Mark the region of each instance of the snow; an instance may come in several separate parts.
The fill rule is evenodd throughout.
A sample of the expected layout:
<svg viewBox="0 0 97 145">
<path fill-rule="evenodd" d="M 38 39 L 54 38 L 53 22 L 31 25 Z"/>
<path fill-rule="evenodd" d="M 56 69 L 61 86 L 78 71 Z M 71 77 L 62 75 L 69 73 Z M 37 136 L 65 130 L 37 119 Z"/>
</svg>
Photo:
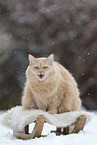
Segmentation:
<svg viewBox="0 0 97 145">
<path fill-rule="evenodd" d="M 62 136 L 64 135 L 58 136 L 57 137 L 54 133 L 50 133 L 51 130 L 55 130 L 56 128 L 56 127 L 46 123 L 45 124 L 42 135 L 47 135 L 47 137 L 35 138 L 36 139 L 24 140 L 18 139 L 14 137 L 12 133 L 13 133 L 12 130 L 5 127 L 0 124 L 0 145 L 30 145 L 55 145 L 53 144 L 58 145 L 73 145 L 71 144 L 78 145 L 97 145 L 97 126 L 96 128 L 97 120 L 97 112 L 94 112 L 94 116 L 92 120 L 85 126 L 83 131 L 81 131 L 77 134 L 73 134 Z M 4 111 L 0 111 L 0 121 L 2 117 L 2 116 L 5 112 Z M 31 124 L 30 127 L 30 132 L 33 128 L 34 124 Z"/>
</svg>

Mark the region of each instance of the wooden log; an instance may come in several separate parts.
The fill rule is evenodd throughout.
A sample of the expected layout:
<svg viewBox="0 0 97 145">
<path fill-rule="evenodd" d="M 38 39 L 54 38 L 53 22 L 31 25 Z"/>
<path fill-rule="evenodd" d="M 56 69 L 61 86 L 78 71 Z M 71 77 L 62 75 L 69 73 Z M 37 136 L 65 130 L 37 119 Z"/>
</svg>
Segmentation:
<svg viewBox="0 0 97 145">
<path fill-rule="evenodd" d="M 29 125 L 28 125 L 26 126 L 25 127 L 25 134 L 29 134 Z"/>
<path fill-rule="evenodd" d="M 75 126 L 72 132 L 70 133 L 78 133 L 81 129 L 82 131 L 86 122 L 86 117 L 84 116 L 80 116 L 75 123 Z"/>
<path fill-rule="evenodd" d="M 56 135 L 61 135 L 62 134 L 61 130 L 63 129 L 60 127 L 59 126 L 56 130 Z"/>
<path fill-rule="evenodd" d="M 63 134 L 64 135 L 69 134 L 69 126 L 64 128 L 58 127 L 57 127 L 56 131 L 51 131 L 52 134 L 53 132 L 57 134 L 55 135 L 59 135 Z"/>
<path fill-rule="evenodd" d="M 63 135 L 65 135 L 69 134 L 69 126 L 64 128 L 63 129 Z"/>
<path fill-rule="evenodd" d="M 34 133 L 34 137 L 40 137 L 43 129 L 45 118 L 44 116 L 39 116 L 36 121 L 35 127 L 34 128 L 32 132 L 33 135 Z"/>
<path fill-rule="evenodd" d="M 45 117 L 44 116 L 40 116 L 38 117 L 37 117 L 35 125 L 33 130 L 32 133 L 29 134 L 29 125 L 25 126 L 25 128 L 24 132 L 17 132 L 13 131 L 13 135 L 16 137 L 23 139 L 32 139 L 36 137 L 40 137 L 42 132 L 44 123 L 45 121 Z M 84 116 L 80 116 L 75 123 L 74 128 L 71 132 L 70 130 L 70 126 L 69 126 L 65 128 L 63 128 L 63 131 L 61 127 L 56 129 L 56 131 L 52 131 L 50 132 L 55 132 L 57 136 L 58 135 L 64 134 L 63 135 L 74 133 L 78 133 L 81 129 L 82 131 L 86 122 L 86 117 Z"/>
<path fill-rule="evenodd" d="M 55 135 L 59 135 L 63 134 L 64 135 L 74 133 L 78 133 L 81 129 L 82 131 L 86 122 L 86 117 L 84 116 L 80 116 L 75 123 L 75 125 L 71 125 L 67 127 L 63 128 L 63 131 L 62 130 L 62 128 L 57 128 L 56 131 L 51 131 L 51 134 L 53 132 L 57 134 Z"/>
<path fill-rule="evenodd" d="M 16 137 L 20 138 L 21 139 L 32 139 L 36 137 L 40 137 L 42 132 L 45 119 L 45 117 L 44 116 L 41 116 L 37 117 L 35 125 L 33 130 L 32 133 L 28 134 L 28 125 L 26 126 L 24 132 L 17 132 L 13 131 L 13 135 Z M 27 133 L 27 134 L 26 135 L 26 133 Z"/>
<path fill-rule="evenodd" d="M 55 133 L 57 135 L 61 135 L 62 133 L 62 128 L 61 127 L 57 127 L 56 130 L 51 130 L 51 133 Z"/>
</svg>

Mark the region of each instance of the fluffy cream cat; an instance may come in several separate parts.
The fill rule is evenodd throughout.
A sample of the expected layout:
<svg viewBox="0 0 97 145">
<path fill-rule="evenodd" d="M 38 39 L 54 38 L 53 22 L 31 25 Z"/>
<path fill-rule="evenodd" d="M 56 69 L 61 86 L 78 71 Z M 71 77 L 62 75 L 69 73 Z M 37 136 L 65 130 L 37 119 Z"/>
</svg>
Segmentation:
<svg viewBox="0 0 97 145">
<path fill-rule="evenodd" d="M 31 55 L 29 55 L 29 65 L 26 72 L 26 78 L 27 78 L 25 87 L 24 91 L 24 95 L 22 99 L 22 105 L 24 109 L 40 109 L 46 111 L 53 114 L 57 113 L 61 113 L 69 111 L 73 111 L 78 110 L 81 106 L 81 101 L 79 97 L 79 91 L 77 87 L 77 84 L 71 74 L 61 65 L 57 62 L 54 61 L 54 55 L 52 54 L 47 58 L 44 57 L 40 58 L 36 58 Z"/>
</svg>

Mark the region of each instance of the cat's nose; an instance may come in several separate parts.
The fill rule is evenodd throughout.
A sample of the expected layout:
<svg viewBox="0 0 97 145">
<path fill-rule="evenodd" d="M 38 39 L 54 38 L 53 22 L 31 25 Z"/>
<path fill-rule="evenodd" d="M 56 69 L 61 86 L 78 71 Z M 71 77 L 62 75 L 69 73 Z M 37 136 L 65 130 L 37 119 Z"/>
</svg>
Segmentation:
<svg viewBox="0 0 97 145">
<path fill-rule="evenodd" d="M 39 73 L 42 73 L 42 69 L 39 69 Z"/>
</svg>

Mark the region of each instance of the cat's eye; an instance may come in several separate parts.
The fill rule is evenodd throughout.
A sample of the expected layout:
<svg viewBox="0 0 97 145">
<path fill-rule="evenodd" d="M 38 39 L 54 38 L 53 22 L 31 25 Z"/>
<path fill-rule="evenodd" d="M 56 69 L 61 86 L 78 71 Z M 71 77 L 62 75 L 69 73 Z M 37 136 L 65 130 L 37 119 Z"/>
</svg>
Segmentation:
<svg viewBox="0 0 97 145">
<path fill-rule="evenodd" d="M 39 69 L 39 67 L 35 66 L 34 67 L 35 69 Z"/>
<path fill-rule="evenodd" d="M 47 69 L 48 67 L 49 66 L 44 66 L 43 69 Z"/>
</svg>

